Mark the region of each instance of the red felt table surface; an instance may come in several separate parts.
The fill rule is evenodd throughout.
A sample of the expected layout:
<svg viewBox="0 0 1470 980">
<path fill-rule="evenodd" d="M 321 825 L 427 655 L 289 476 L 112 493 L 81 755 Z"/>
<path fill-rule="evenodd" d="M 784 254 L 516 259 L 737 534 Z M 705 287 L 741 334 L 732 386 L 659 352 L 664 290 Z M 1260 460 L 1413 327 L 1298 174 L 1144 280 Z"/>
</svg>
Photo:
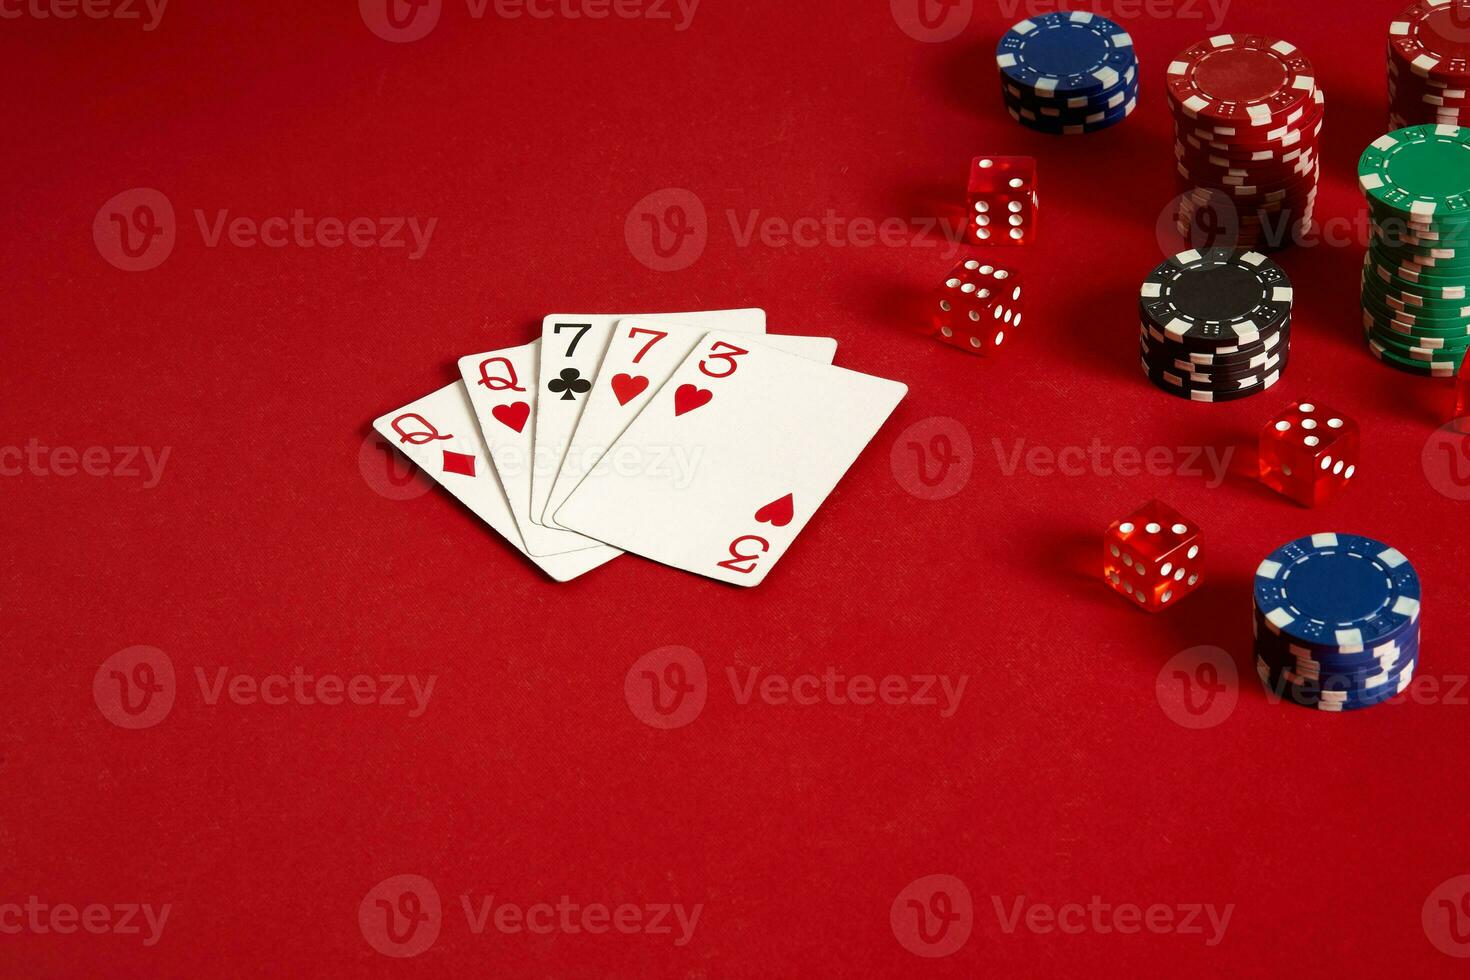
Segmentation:
<svg viewBox="0 0 1470 980">
<path fill-rule="evenodd" d="M 954 40 L 927 42 L 905 3 L 703 1 L 684 30 L 672 3 L 593 20 L 594 2 L 513 18 L 451 0 L 426 38 L 393 44 L 372 34 L 354 3 L 170 4 L 154 31 L 120 19 L 54 19 L 7 0 L 0 35 L 6 141 L 3 446 L 38 449 L 1 481 L 6 682 L 0 692 L 0 972 L 10 976 L 622 976 L 1454 975 L 1470 947 L 1470 907 L 1447 881 L 1469 872 L 1462 756 L 1467 720 L 1466 506 L 1451 475 L 1420 458 L 1451 400 L 1451 385 L 1388 370 L 1362 344 L 1356 282 L 1363 249 L 1355 160 L 1385 128 L 1384 47 L 1392 3 L 1309 4 L 1137 5 L 1113 11 L 1137 40 L 1144 88 L 1136 115 L 1105 134 L 1059 140 L 1021 129 L 1002 112 L 991 52 L 1004 27 L 1027 11 L 980 5 Z M 405 494 L 368 438 L 370 420 L 451 381 L 459 355 L 526 342 L 551 311 L 658 311 L 764 307 L 773 331 L 838 337 L 838 364 L 908 383 L 911 392 L 762 588 L 742 591 L 627 556 L 567 586 L 554 585 L 440 490 Z M 1269 394 L 1223 406 L 1188 404 L 1153 389 L 1138 372 L 1136 289 L 1163 254 L 1155 229 L 1174 188 L 1171 126 L 1161 80 L 1170 56 L 1216 30 L 1275 32 L 1306 49 L 1328 96 L 1320 211 L 1334 238 L 1281 255 L 1297 293 L 1290 372 Z M 1254 680 L 1249 585 L 1258 561 L 1282 542 L 1323 529 L 1366 533 L 1403 549 L 1424 578 L 1423 689 L 1410 701 L 1341 717 L 1270 702 Z M 1042 215 L 1035 245 L 988 253 L 1023 270 L 1030 303 L 1007 357 L 974 359 L 911 332 L 916 306 L 957 258 L 942 236 L 909 230 L 960 218 L 969 158 L 984 152 L 1038 157 Z M 1270 415 L 1296 398 L 1323 401 L 1358 419 L 1365 435 L 1360 477 L 1339 502 L 1305 511 L 1252 480 L 1251 438 Z M 1099 582 L 1100 534 L 1155 495 L 1203 525 L 1209 558 L 1205 586 L 1166 615 L 1142 615 Z M 290 217 L 436 220 L 427 248 L 244 246 L 211 236 L 220 219 Z M 156 188 L 177 215 L 173 252 L 152 271 L 122 272 L 99 253 L 92 226 L 105 201 L 132 188 Z M 704 709 L 684 728 L 655 729 L 631 709 L 624 685 L 640 656 L 667 645 L 689 648 L 706 668 Z M 913 881 L 937 873 L 965 883 L 973 930 L 949 957 L 921 959 L 896 939 L 889 911 Z M 116 726 L 92 691 L 104 660 L 138 644 L 163 651 L 176 675 L 173 707 L 150 728 Z M 686 268 L 663 272 L 626 226 L 637 202 L 668 187 L 689 191 L 707 213 L 705 250 Z M 1170 658 L 1200 644 L 1226 649 L 1243 680 L 1228 718 L 1196 731 L 1169 709 Z M 876 686 L 888 677 L 965 679 L 959 705 L 851 702 L 816 686 L 807 705 L 746 692 L 749 679 L 828 674 Z M 368 940 L 381 881 L 422 875 L 441 900 L 437 937 L 412 959 L 384 956 Z M 943 501 L 914 494 L 906 428 L 950 417 L 970 436 L 968 483 Z M 297 672 L 344 685 L 357 675 L 434 678 L 428 705 L 320 704 L 268 680 Z M 170 908 L 158 941 L 115 929 L 128 903 Z M 53 930 L 57 907 L 108 906 L 97 934 Z M 691 936 L 646 929 L 657 905 L 701 909 Z M 1231 911 L 1223 936 L 1178 927 L 1194 903 Z M 626 904 L 643 925 L 590 933 L 578 916 Z M 1127 930 L 1129 907 L 1166 906 L 1175 925 Z M 94 452 L 91 477 L 39 448 Z M 1222 480 L 1194 460 L 1234 450 Z M 285 704 L 253 702 L 240 686 L 258 682 Z M 517 910 L 546 928 L 515 930 Z M 864 236 L 895 220 L 886 244 Z"/>
</svg>

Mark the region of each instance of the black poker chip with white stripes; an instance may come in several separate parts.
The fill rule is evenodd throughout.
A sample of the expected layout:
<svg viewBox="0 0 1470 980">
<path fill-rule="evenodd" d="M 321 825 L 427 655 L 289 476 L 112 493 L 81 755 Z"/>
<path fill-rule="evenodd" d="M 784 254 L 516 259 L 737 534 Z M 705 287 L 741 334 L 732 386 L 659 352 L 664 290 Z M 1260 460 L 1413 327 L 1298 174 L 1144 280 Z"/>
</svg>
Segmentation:
<svg viewBox="0 0 1470 980">
<path fill-rule="evenodd" d="M 1292 285 L 1282 268 L 1263 254 L 1222 249 L 1184 251 L 1162 263 L 1147 277 L 1140 290 L 1140 348 L 1144 374 L 1160 388 L 1178 397 L 1207 402 L 1237 400 L 1269 389 L 1278 382 L 1289 361 Z"/>
</svg>

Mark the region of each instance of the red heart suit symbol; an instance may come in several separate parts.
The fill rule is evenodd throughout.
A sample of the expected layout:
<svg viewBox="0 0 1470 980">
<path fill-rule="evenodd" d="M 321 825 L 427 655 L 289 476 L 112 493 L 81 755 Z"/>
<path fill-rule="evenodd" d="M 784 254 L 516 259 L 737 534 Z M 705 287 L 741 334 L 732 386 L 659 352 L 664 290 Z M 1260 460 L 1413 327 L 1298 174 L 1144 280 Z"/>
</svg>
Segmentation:
<svg viewBox="0 0 1470 980">
<path fill-rule="evenodd" d="M 703 406 L 712 400 L 713 392 L 709 390 L 699 388 L 692 384 L 684 384 L 677 389 L 675 395 L 675 415 L 679 416 Z"/>
<path fill-rule="evenodd" d="M 784 527 L 792 521 L 794 514 L 794 502 L 792 494 L 788 494 L 760 508 L 754 515 L 755 520 L 760 523 L 768 523 L 775 527 Z"/>
<path fill-rule="evenodd" d="M 631 376 L 627 374 L 618 374 L 611 379 L 611 387 L 620 405 L 624 405 L 647 389 L 649 385 L 649 378 L 642 376 Z"/>
<path fill-rule="evenodd" d="M 518 433 L 522 432 L 530 413 L 530 408 L 527 402 L 517 402 L 512 404 L 496 406 L 492 410 L 493 417 L 509 428 Z"/>
</svg>

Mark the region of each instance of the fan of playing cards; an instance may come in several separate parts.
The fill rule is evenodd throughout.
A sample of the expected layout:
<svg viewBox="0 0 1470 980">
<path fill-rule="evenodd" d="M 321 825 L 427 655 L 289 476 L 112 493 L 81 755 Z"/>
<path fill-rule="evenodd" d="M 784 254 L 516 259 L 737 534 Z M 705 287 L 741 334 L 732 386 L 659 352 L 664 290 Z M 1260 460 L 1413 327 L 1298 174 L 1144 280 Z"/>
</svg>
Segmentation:
<svg viewBox="0 0 1470 980">
<path fill-rule="evenodd" d="M 569 581 L 627 552 L 732 584 L 759 585 L 908 391 L 905 385 L 832 366 L 837 344 L 832 338 L 765 335 L 765 311 L 749 309 L 661 315 L 556 315 L 545 318 L 541 339 L 519 347 L 466 356 L 458 361 L 463 380 L 377 419 L 374 428 L 556 581 Z"/>
</svg>

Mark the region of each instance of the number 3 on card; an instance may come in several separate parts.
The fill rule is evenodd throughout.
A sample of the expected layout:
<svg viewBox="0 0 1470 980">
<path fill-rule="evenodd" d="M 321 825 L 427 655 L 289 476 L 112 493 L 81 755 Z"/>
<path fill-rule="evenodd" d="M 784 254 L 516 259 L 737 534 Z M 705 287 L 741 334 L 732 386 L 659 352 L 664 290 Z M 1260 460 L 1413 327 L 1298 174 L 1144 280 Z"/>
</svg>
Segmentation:
<svg viewBox="0 0 1470 980">
<path fill-rule="evenodd" d="M 760 557 L 770 551 L 770 544 L 766 539 L 753 535 L 744 535 L 732 541 L 729 547 L 731 557 L 717 563 L 719 567 L 741 574 L 748 574 L 756 570 Z M 747 551 L 741 548 L 749 542 L 753 550 Z"/>
<path fill-rule="evenodd" d="M 748 354 L 748 351 L 723 341 L 717 341 L 712 347 L 709 355 L 699 363 L 699 370 L 709 377 L 719 379 L 728 377 L 737 371 L 736 358 Z M 722 361 L 727 365 L 727 369 L 722 371 L 711 370 L 710 361 Z"/>
</svg>

